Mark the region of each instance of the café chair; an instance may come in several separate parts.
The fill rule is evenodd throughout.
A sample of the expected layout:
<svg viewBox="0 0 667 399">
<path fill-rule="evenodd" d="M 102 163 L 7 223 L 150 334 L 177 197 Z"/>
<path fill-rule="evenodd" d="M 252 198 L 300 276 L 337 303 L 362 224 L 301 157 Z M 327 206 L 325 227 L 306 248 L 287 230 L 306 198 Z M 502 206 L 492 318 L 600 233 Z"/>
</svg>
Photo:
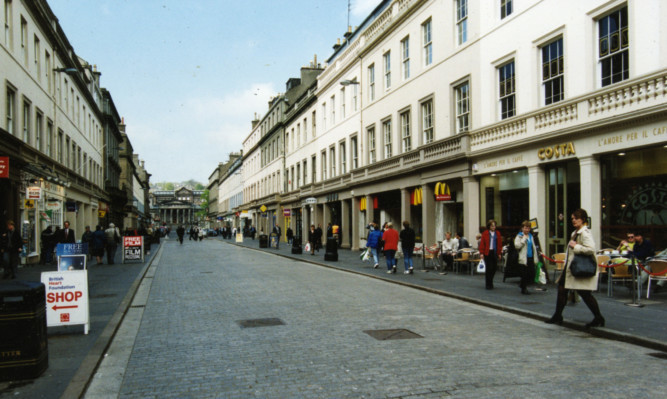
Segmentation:
<svg viewBox="0 0 667 399">
<path fill-rule="evenodd" d="M 560 271 L 561 272 L 564 270 L 566 253 L 557 253 L 550 257 L 554 260 L 555 264 L 554 274 L 553 281 L 556 281 L 556 273 Z"/>
<path fill-rule="evenodd" d="M 648 300 L 650 293 L 651 281 L 654 280 L 667 280 L 667 261 L 663 260 L 653 260 L 648 262 L 648 265 L 651 271 L 648 278 L 647 295 Z"/>
<path fill-rule="evenodd" d="M 598 286 L 599 286 L 603 276 L 607 278 L 608 278 L 608 270 L 610 270 L 606 267 L 609 263 L 611 258 L 607 255 L 596 255 L 596 258 L 598 266 L 598 275 L 599 279 L 598 282 Z"/>
</svg>

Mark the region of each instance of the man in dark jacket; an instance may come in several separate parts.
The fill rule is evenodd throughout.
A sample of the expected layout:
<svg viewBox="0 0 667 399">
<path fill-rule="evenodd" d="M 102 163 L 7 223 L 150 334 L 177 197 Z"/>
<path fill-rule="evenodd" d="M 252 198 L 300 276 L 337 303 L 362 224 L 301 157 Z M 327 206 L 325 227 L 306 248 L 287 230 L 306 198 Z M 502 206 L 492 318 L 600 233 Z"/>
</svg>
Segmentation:
<svg viewBox="0 0 667 399">
<path fill-rule="evenodd" d="M 74 243 L 76 242 L 74 230 L 70 228 L 70 225 L 69 221 L 65 221 L 64 224 L 63 229 L 60 229 L 58 234 L 56 237 L 56 243 Z"/>
<path fill-rule="evenodd" d="M 412 257 L 415 245 L 415 231 L 410 227 L 410 223 L 407 221 L 403 221 L 403 229 L 400 233 L 401 246 L 402 248 L 404 258 L 405 274 L 413 274 L 413 261 Z"/>
<path fill-rule="evenodd" d="M 90 229 L 90 226 L 85 226 L 85 230 L 83 234 L 82 235 L 81 242 L 84 243 L 88 244 L 88 252 L 87 257 L 89 261 L 91 258 L 91 251 L 92 247 L 91 243 L 93 235 L 93 233 Z"/>
<path fill-rule="evenodd" d="M 49 225 L 41 234 L 41 238 L 42 256 L 41 255 L 42 264 L 51 264 L 53 256 L 54 244 L 55 235 L 52 229 L 52 226 Z"/>
<path fill-rule="evenodd" d="M 22 250 L 23 240 L 20 234 L 16 229 L 13 221 L 7 221 L 7 229 L 1 237 L 0 244 L 0 252 L 2 253 L 2 257 L 6 259 L 3 277 L 5 279 L 15 279 L 18 271 L 19 256 Z"/>
</svg>

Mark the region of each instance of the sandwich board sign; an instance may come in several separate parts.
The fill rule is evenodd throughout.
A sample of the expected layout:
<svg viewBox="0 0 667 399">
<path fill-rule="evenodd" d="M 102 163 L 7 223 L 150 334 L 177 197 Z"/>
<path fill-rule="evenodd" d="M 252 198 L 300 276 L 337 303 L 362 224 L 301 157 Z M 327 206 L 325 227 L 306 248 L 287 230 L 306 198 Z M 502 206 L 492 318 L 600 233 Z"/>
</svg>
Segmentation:
<svg viewBox="0 0 667 399">
<path fill-rule="evenodd" d="M 122 264 L 127 260 L 137 260 L 144 261 L 144 249 L 143 236 L 124 236 L 123 239 Z"/>
<path fill-rule="evenodd" d="M 84 324 L 84 334 L 88 334 L 90 324 L 87 270 L 70 270 L 66 271 L 46 272 L 41 273 L 41 282 L 45 285 L 47 325 L 49 327 L 56 326 L 79 325 Z"/>
</svg>

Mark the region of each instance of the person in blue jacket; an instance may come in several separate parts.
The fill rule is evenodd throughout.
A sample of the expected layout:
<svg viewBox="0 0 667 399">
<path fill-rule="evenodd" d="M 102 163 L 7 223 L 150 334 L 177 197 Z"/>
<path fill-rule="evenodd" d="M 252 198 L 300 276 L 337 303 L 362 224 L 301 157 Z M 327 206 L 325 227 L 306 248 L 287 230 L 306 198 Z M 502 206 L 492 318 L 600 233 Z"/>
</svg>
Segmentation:
<svg viewBox="0 0 667 399">
<path fill-rule="evenodd" d="M 380 242 L 382 237 L 382 231 L 378 227 L 377 223 L 370 223 L 370 230 L 367 238 L 366 247 L 370 248 L 374 261 L 374 268 L 378 268 L 379 266 L 378 254 L 378 250 L 380 246 Z"/>
</svg>

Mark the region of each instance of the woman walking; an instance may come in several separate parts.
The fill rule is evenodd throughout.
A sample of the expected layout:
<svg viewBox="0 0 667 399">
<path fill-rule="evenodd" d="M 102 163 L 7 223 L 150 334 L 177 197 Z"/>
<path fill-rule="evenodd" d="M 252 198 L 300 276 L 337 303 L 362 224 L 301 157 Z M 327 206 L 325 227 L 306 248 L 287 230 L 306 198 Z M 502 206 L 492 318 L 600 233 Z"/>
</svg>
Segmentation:
<svg viewBox="0 0 667 399">
<path fill-rule="evenodd" d="M 502 256 L 502 237 L 499 231 L 496 230 L 496 221 L 492 219 L 487 222 L 487 230 L 484 231 L 480 237 L 479 246 L 480 257 L 485 261 L 485 275 L 486 289 L 490 290 L 494 288 L 493 281 L 497 268 L 497 264 Z"/>
<path fill-rule="evenodd" d="M 521 281 L 520 285 L 521 289 L 521 294 L 529 295 L 527 288 L 528 283 L 534 280 L 535 266 L 535 259 L 538 258 L 538 252 L 534 237 L 533 236 L 531 230 L 531 222 L 526 220 L 522 224 L 522 229 L 515 238 L 514 245 L 518 253 L 520 269 L 521 269 Z"/>
<path fill-rule="evenodd" d="M 567 302 L 567 290 L 576 290 L 579 295 L 594 315 L 594 319 L 590 323 L 586 324 L 586 328 L 596 327 L 605 325 L 605 320 L 601 314 L 598 303 L 591 293 L 597 288 L 598 280 L 598 275 L 597 268 L 594 276 L 590 277 L 574 277 L 571 272 L 571 265 L 575 255 L 579 255 L 595 257 L 595 243 L 592 235 L 585 223 L 588 219 L 587 211 L 581 209 L 577 209 L 572 213 L 571 218 L 572 224 L 575 229 L 568 244 L 567 254 L 565 268 L 557 280 L 558 292 L 557 297 L 556 310 L 553 316 L 545 322 L 549 324 L 562 324 L 563 320 L 562 313 Z"/>
<path fill-rule="evenodd" d="M 374 267 L 376 270 L 379 266 L 378 253 L 378 248 L 382 239 L 382 232 L 378 228 L 377 223 L 370 223 L 370 230 L 367 239 L 366 247 L 370 249 L 374 262 Z"/>
<path fill-rule="evenodd" d="M 393 223 L 386 223 L 386 229 L 381 237 L 384 242 L 384 251 L 386 259 L 387 265 L 387 274 L 396 273 L 396 263 L 395 254 L 398 248 L 399 235 L 397 231 L 393 229 Z"/>
</svg>

